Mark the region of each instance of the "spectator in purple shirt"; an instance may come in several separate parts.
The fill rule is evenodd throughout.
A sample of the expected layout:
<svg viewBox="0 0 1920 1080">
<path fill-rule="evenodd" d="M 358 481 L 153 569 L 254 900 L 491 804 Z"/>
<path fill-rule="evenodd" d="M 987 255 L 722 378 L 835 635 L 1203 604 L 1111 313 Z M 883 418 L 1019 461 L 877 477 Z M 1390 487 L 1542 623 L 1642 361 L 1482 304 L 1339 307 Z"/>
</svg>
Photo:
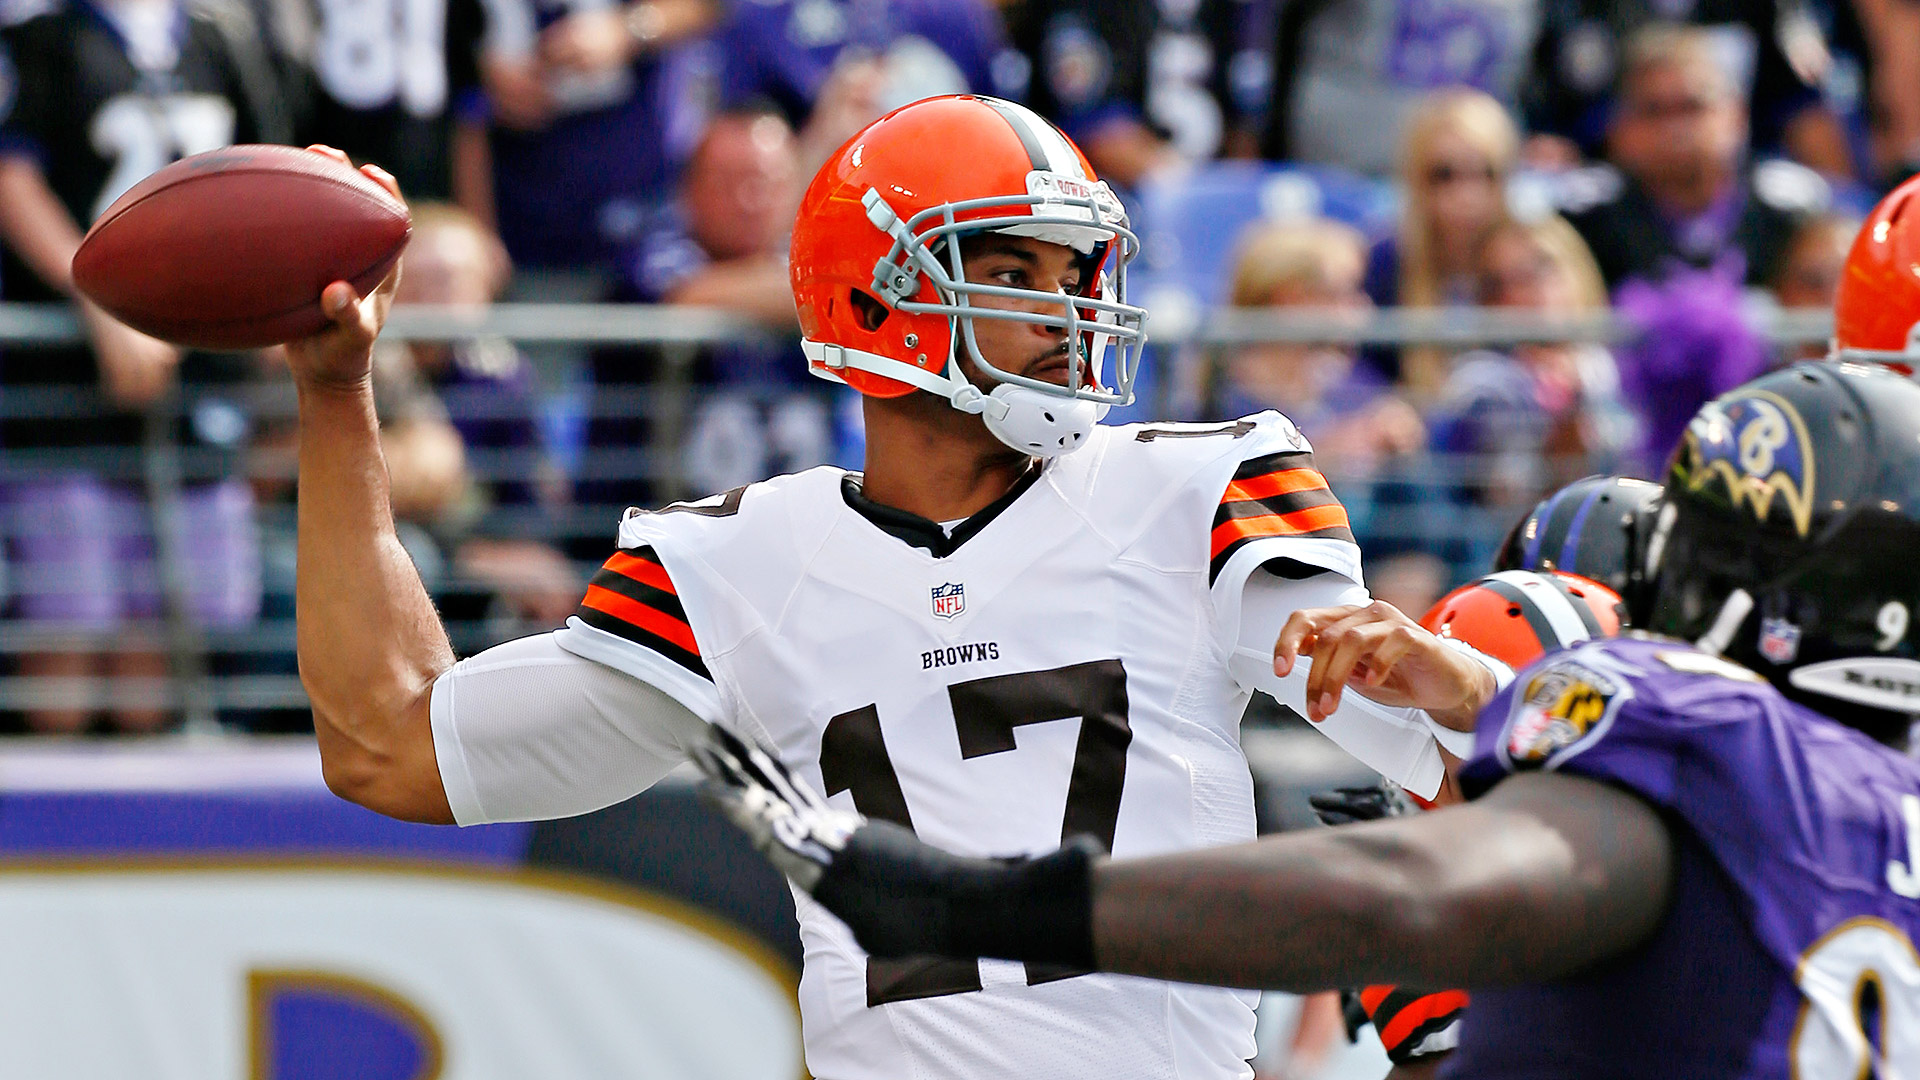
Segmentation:
<svg viewBox="0 0 1920 1080">
<path fill-rule="evenodd" d="M 1655 25 L 1640 30 L 1628 41 L 1617 108 L 1610 133 L 1610 164 L 1576 172 L 1562 180 L 1563 210 L 1590 247 L 1611 290 L 1633 279 L 1655 283 L 1680 270 L 1713 268 L 1741 283 L 1759 286 L 1769 281 L 1789 240 L 1805 220 L 1828 209 L 1832 193 L 1826 181 L 1809 169 L 1780 159 L 1753 163 L 1746 158 L 1748 114 L 1739 86 L 1717 51 L 1712 35 L 1701 28 Z"/>
<path fill-rule="evenodd" d="M 1563 182 L 1567 216 L 1589 246 L 1620 310 L 1643 330 L 1638 340 L 1620 351 L 1623 388 L 1646 422 L 1640 469 L 1656 468 L 1701 403 L 1759 374 L 1767 362 L 1766 347 L 1743 319 L 1743 289 L 1764 287 L 1773 277 L 1791 240 L 1807 221 L 1828 210 L 1832 192 L 1819 174 L 1787 161 L 1747 161 L 1747 106 L 1710 33 L 1700 28 L 1653 24 L 1636 32 L 1627 45 L 1610 145 L 1614 164 L 1571 173 Z"/>
<path fill-rule="evenodd" d="M 660 409 L 683 409 L 683 439 L 674 465 L 687 491 L 718 490 L 836 459 L 841 436 L 835 421 L 832 387 L 811 377 L 795 340 L 797 326 L 786 266 L 787 234 L 802 177 L 795 134 L 776 110 L 747 106 L 716 117 L 694 153 L 676 199 L 655 209 L 640 241 L 627 256 L 623 298 L 639 302 L 721 307 L 764 325 L 767 335 L 703 348 L 693 362 L 690 394 L 663 393 L 661 355 L 657 349 L 599 349 L 593 358 L 594 402 L 578 491 L 582 504 L 642 504 L 683 493 L 662 491 L 645 467 Z"/>
<path fill-rule="evenodd" d="M 566 488 L 547 453 L 539 422 L 533 375 L 524 356 L 507 340 L 483 338 L 447 343 L 417 342 L 389 347 L 379 357 L 378 372 L 389 400 L 413 399 L 426 411 L 441 411 L 457 433 L 471 484 L 460 505 L 443 507 L 431 524 L 455 574 L 505 602 L 513 615 L 531 624 L 558 626 L 576 605 L 581 581 L 558 549 L 545 541 L 542 512 L 565 500 Z M 509 268 L 501 243 L 473 216 L 443 203 L 414 206 L 414 234 L 406 254 L 396 304 L 431 304 L 484 309 L 503 287 Z"/>
<path fill-rule="evenodd" d="M 1004 33 L 996 9 L 981 0 L 761 0 L 736 4 L 717 35 L 723 51 L 721 102 L 731 108 L 757 100 L 771 103 L 797 128 L 803 128 L 838 65 L 860 58 L 879 59 L 885 71 L 877 102 L 883 111 L 931 95 L 964 92 L 991 94 L 1017 93 L 1020 87 L 1007 83 Z"/>
<path fill-rule="evenodd" d="M 608 0 L 485 0 L 486 26 L 478 63 L 484 92 L 465 101 L 454 150 L 456 199 L 499 232 L 519 271 L 535 271 L 515 287 L 530 299 L 599 300 L 605 271 L 638 228 L 643 206 L 669 188 L 677 160 L 700 123 L 703 72 L 713 63 L 709 50 L 686 43 L 712 24 L 718 0 L 642 0 L 621 6 Z"/>
</svg>

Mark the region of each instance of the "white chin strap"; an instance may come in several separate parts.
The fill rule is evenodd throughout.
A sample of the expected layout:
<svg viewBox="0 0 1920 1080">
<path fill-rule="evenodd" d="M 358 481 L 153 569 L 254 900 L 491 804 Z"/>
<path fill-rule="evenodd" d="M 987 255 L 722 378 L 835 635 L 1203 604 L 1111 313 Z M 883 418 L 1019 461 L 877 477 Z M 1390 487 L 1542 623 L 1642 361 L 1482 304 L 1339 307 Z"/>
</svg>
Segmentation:
<svg viewBox="0 0 1920 1080">
<path fill-rule="evenodd" d="M 963 379 L 951 378 L 881 355 L 803 339 L 801 346 L 807 356 L 834 373 L 853 368 L 908 384 L 943 398 L 961 412 L 980 415 L 990 433 L 1010 447 L 1036 457 L 1049 458 L 1068 453 L 1084 445 L 1096 424 L 1110 408 L 1102 403 L 1006 384 L 997 385 L 987 394 Z"/>
</svg>

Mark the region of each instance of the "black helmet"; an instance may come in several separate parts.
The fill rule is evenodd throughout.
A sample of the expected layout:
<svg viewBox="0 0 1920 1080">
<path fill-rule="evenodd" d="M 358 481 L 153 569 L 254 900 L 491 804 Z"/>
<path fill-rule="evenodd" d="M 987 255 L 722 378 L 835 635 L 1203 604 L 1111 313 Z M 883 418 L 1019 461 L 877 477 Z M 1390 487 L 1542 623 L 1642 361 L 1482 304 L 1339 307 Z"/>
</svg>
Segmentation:
<svg viewBox="0 0 1920 1080">
<path fill-rule="evenodd" d="M 1704 405 L 1691 422 L 1669 466 L 1663 508 L 1648 545 L 1653 576 L 1650 629 L 1700 643 L 1769 678 L 1789 696 L 1890 743 L 1903 740 L 1913 714 L 1920 713 L 1920 670 L 1913 614 L 1920 605 L 1920 385 L 1885 369 L 1851 364 L 1802 363 L 1746 384 Z"/>
<path fill-rule="evenodd" d="M 1495 558 L 1494 570 L 1562 571 L 1598 581 L 1620 595 L 1626 607 L 1628 625 L 1640 626 L 1646 615 L 1645 541 L 1656 518 L 1663 488 L 1654 482 L 1623 476 L 1591 476 L 1574 482 L 1547 496 L 1511 529 Z"/>
</svg>

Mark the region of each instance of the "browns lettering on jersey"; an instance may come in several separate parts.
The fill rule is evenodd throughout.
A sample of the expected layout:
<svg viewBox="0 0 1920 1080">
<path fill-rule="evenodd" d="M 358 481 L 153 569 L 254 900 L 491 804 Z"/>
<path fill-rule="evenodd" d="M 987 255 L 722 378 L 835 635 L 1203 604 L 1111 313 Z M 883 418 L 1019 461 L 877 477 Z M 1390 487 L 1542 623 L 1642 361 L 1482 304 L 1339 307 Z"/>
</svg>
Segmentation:
<svg viewBox="0 0 1920 1080">
<path fill-rule="evenodd" d="M 1354 541 L 1347 513 L 1331 491 L 1324 476 L 1314 466 L 1312 454 L 1307 451 L 1286 451 L 1243 461 L 1227 487 L 1213 521 L 1209 580 L 1216 578 L 1233 554 L 1246 544 L 1266 537 L 1311 537 Z"/>
<path fill-rule="evenodd" d="M 674 585 L 652 548 L 644 546 L 616 552 L 592 579 L 576 614 L 583 622 L 653 650 L 704 679 L 712 680 Z"/>
</svg>

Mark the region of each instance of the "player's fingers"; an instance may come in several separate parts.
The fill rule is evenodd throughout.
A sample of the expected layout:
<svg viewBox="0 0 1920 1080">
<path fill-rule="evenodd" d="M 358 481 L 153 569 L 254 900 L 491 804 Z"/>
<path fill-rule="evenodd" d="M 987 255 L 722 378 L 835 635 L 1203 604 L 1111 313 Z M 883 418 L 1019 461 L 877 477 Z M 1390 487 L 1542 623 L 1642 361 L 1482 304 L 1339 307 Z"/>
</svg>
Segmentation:
<svg viewBox="0 0 1920 1080">
<path fill-rule="evenodd" d="M 346 324 L 357 321 L 358 312 L 356 306 L 360 298 L 351 284 L 344 281 L 336 281 L 326 287 L 322 294 L 321 303 L 323 313 L 336 324 Z"/>
<path fill-rule="evenodd" d="M 1357 681 L 1369 687 L 1377 687 L 1383 684 L 1394 672 L 1399 663 L 1411 654 L 1415 644 L 1413 636 L 1402 625 L 1382 626 L 1373 648 L 1362 660 L 1356 673 Z"/>
<path fill-rule="evenodd" d="M 1307 689 L 1310 720 L 1321 721 L 1337 709 L 1344 690 L 1356 667 L 1373 649 L 1384 627 L 1367 620 L 1363 611 L 1357 611 L 1322 631 L 1316 644 Z"/>
<path fill-rule="evenodd" d="M 1290 673 L 1299 654 L 1313 650 L 1315 640 L 1324 627 L 1344 617 L 1357 609 L 1351 606 L 1333 608 L 1305 609 L 1294 612 L 1283 627 L 1276 641 L 1274 649 L 1274 671 L 1283 678 Z"/>
<path fill-rule="evenodd" d="M 395 177 L 380 166 L 370 164 L 361 166 L 360 171 L 384 189 L 396 199 L 404 204 L 405 200 Z"/>
<path fill-rule="evenodd" d="M 1301 651 L 1308 656 L 1311 667 L 1307 674 L 1306 683 L 1307 702 L 1310 708 L 1325 689 L 1328 679 L 1326 663 L 1342 636 L 1361 620 L 1361 609 L 1349 606 L 1335 609 L 1323 609 L 1308 613 L 1318 615 L 1316 631 L 1311 642 L 1303 644 Z"/>
<path fill-rule="evenodd" d="M 311 144 L 305 149 L 333 159 L 342 164 L 350 164 L 350 160 L 345 152 L 330 146 L 322 144 Z"/>
<path fill-rule="evenodd" d="M 1273 668 L 1276 675 L 1284 677 L 1290 673 L 1299 654 L 1304 649 L 1310 650 L 1316 627 L 1315 620 L 1310 612 L 1296 611 L 1288 618 L 1276 640 L 1274 647 Z"/>
</svg>

